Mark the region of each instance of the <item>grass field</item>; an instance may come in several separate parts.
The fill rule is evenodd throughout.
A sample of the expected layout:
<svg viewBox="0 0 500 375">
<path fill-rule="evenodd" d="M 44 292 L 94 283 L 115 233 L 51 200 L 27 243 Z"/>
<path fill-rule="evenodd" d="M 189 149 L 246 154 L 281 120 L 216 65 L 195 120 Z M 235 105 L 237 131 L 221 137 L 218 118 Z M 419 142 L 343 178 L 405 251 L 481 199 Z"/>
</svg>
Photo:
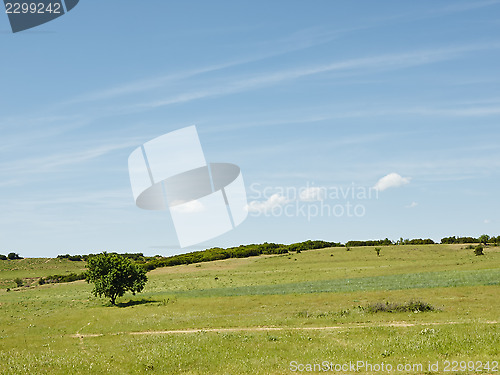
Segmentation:
<svg viewBox="0 0 500 375">
<path fill-rule="evenodd" d="M 500 361 L 499 317 L 500 313 L 500 248 L 488 247 L 484 256 L 476 256 L 459 245 L 383 246 L 379 258 L 372 247 L 356 248 L 333 248 L 290 254 L 227 260 L 157 269 L 148 273 L 149 281 L 144 292 L 135 296 L 127 295 L 119 299 L 119 307 L 112 306 L 105 300 L 89 296 L 92 286 L 82 281 L 64 284 L 36 285 L 36 277 L 82 271 L 85 263 L 56 259 L 29 259 L 0 262 L 0 374 L 241 374 L 344 373 L 455 374 L 496 374 L 493 361 Z M 364 307 L 377 302 L 407 302 L 412 299 L 425 301 L 435 307 L 435 311 L 425 312 L 369 313 Z M 323 361 L 336 364 L 363 362 L 358 371 L 319 371 Z M 32 283 L 32 287 L 16 288 L 13 280 L 18 277 Z M 392 371 L 377 370 L 376 365 L 393 366 Z M 488 361 L 490 369 L 483 368 Z"/>
</svg>

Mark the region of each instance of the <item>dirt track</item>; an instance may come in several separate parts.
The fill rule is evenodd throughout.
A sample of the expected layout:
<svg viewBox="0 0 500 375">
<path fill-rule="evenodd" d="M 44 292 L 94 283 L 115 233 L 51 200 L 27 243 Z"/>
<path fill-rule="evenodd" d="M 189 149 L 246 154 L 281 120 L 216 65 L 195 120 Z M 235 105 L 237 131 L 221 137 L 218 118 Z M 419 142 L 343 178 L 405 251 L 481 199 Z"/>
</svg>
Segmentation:
<svg viewBox="0 0 500 375">
<path fill-rule="evenodd" d="M 127 332 L 121 332 L 110 335 L 119 335 L 123 334 L 134 335 L 150 335 L 173 334 L 180 334 L 203 333 L 213 332 L 217 333 L 250 332 L 287 331 L 285 330 L 308 331 L 339 330 L 360 328 L 379 327 L 402 327 L 425 326 L 450 325 L 473 323 L 471 322 L 441 322 L 419 323 L 410 323 L 403 321 L 395 321 L 390 323 L 378 324 L 348 324 L 336 326 L 318 327 L 248 327 L 226 328 L 213 328 L 197 329 L 175 330 L 151 331 Z M 104 336 L 104 334 L 82 334 L 78 333 L 70 336 L 77 338 L 95 337 Z M 485 321 L 478 323 L 482 324 L 498 324 L 498 321 Z"/>
</svg>

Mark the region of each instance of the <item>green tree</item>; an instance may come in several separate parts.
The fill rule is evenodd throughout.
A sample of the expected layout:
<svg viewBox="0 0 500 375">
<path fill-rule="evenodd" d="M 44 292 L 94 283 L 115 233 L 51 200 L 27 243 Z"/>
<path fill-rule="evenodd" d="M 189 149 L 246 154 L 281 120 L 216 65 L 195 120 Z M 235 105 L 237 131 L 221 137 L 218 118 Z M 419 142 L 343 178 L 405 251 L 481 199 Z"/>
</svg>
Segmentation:
<svg viewBox="0 0 500 375">
<path fill-rule="evenodd" d="M 94 288 L 92 292 L 95 296 L 111 298 L 109 299 L 114 306 L 117 297 L 123 296 L 125 292 L 129 291 L 134 294 L 143 290 L 147 280 L 146 271 L 142 266 L 134 264 L 130 259 L 114 253 L 109 254 L 105 252 L 104 253 L 92 256 L 88 258 L 88 270 L 86 274 L 86 281 L 89 283 L 94 283 Z"/>
<path fill-rule="evenodd" d="M 485 245 L 487 245 L 488 241 L 490 240 L 490 236 L 485 234 L 484 234 L 479 237 L 479 241 Z"/>
</svg>

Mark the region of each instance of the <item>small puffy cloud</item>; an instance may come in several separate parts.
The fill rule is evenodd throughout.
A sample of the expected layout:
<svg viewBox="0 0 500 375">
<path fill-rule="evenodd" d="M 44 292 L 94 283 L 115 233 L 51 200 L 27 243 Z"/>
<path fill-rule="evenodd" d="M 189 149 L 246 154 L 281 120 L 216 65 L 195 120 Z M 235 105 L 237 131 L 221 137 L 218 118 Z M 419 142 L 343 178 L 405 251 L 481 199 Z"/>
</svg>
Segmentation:
<svg viewBox="0 0 500 375">
<path fill-rule="evenodd" d="M 396 173 L 391 173 L 387 175 L 378 180 L 378 181 L 373 188 L 379 191 L 383 191 L 389 188 L 395 188 L 400 187 L 409 183 L 410 182 L 410 178 L 406 178 Z"/>
<path fill-rule="evenodd" d="M 170 207 L 170 210 L 173 211 L 180 213 L 195 213 L 202 212 L 205 208 L 205 206 L 198 200 L 193 200 L 188 202 L 176 205 Z M 178 202 L 174 202 L 175 205 Z"/>
<path fill-rule="evenodd" d="M 263 213 L 267 212 L 271 210 L 275 207 L 282 206 L 289 202 L 288 199 L 280 194 L 277 193 L 272 195 L 265 201 L 253 201 L 249 202 L 247 206 L 248 212 Z"/>
<path fill-rule="evenodd" d="M 324 200 L 326 196 L 326 192 L 324 188 L 316 187 L 308 187 L 300 191 L 299 198 L 302 201 L 307 202 L 322 201 Z"/>
<path fill-rule="evenodd" d="M 492 222 L 490 221 L 492 220 L 486 219 L 482 222 L 484 222 L 484 224 L 488 224 Z"/>
<path fill-rule="evenodd" d="M 404 207 L 409 208 L 416 208 L 414 207 L 418 206 L 418 203 L 417 202 L 413 202 L 409 205 Z"/>
</svg>

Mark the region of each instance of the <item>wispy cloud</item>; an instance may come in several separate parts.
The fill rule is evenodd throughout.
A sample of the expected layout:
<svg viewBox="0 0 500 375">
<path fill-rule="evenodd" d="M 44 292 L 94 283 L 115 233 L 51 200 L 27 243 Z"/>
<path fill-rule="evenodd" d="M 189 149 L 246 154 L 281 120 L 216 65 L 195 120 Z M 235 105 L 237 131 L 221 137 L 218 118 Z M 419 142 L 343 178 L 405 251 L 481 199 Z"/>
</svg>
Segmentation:
<svg viewBox="0 0 500 375">
<path fill-rule="evenodd" d="M 419 50 L 402 53 L 390 54 L 359 58 L 336 62 L 328 64 L 290 69 L 283 71 L 277 71 L 248 78 L 225 81 L 214 86 L 212 82 L 208 88 L 200 88 L 165 98 L 139 103 L 136 108 L 154 108 L 176 104 L 184 103 L 196 100 L 238 93 L 283 83 L 305 77 L 326 73 L 335 72 L 353 74 L 367 74 L 368 72 L 400 69 L 429 64 L 454 59 L 471 52 L 500 48 L 500 43 L 494 43 L 478 44 L 436 49 Z"/>
<path fill-rule="evenodd" d="M 421 20 L 452 15 L 456 13 L 467 12 L 482 8 L 494 6 L 500 4 L 500 0 L 485 0 L 483 1 L 473 1 L 451 2 L 450 3 L 440 7 L 440 3 L 434 3 L 439 6 L 433 7 L 426 7 L 424 11 L 418 12 L 414 12 L 391 17 L 388 20 L 408 22 L 408 21 Z"/>
<path fill-rule="evenodd" d="M 138 140 L 133 139 L 117 143 L 96 146 L 86 149 L 72 152 L 58 153 L 46 156 L 31 156 L 30 158 L 18 159 L 11 161 L 7 161 L 0 163 L 0 173 L 5 173 L 11 176 L 16 175 L 36 174 L 40 173 L 53 172 L 76 164 L 90 161 L 101 157 L 112 152 L 132 147 L 138 145 Z"/>
<path fill-rule="evenodd" d="M 436 11 L 436 13 L 452 13 L 461 12 L 492 6 L 500 4 L 500 0 L 486 0 L 484 1 L 457 2 L 446 6 Z"/>
<path fill-rule="evenodd" d="M 16 202 L 15 204 L 18 208 L 23 209 L 36 210 L 44 206 L 53 207 L 82 205 L 95 207 L 96 206 L 104 208 L 120 208 L 133 206 L 133 199 L 129 189 L 122 189 L 120 190 L 112 190 L 86 191 L 80 190 L 76 192 L 66 192 L 54 191 L 52 195 L 40 197 L 35 197 Z"/>
<path fill-rule="evenodd" d="M 356 27 L 334 30 L 317 27 L 307 28 L 291 34 L 280 39 L 258 43 L 252 47 L 262 51 L 255 53 L 251 56 L 227 62 L 215 64 L 174 73 L 161 75 L 129 82 L 112 87 L 99 90 L 78 96 L 65 102 L 64 104 L 71 104 L 95 101 L 108 100 L 131 94 L 136 94 L 164 87 L 170 83 L 183 80 L 194 77 L 256 62 L 292 52 L 298 51 L 329 42 L 338 37 L 339 35 L 353 31 L 367 28 L 367 26 Z"/>
</svg>

